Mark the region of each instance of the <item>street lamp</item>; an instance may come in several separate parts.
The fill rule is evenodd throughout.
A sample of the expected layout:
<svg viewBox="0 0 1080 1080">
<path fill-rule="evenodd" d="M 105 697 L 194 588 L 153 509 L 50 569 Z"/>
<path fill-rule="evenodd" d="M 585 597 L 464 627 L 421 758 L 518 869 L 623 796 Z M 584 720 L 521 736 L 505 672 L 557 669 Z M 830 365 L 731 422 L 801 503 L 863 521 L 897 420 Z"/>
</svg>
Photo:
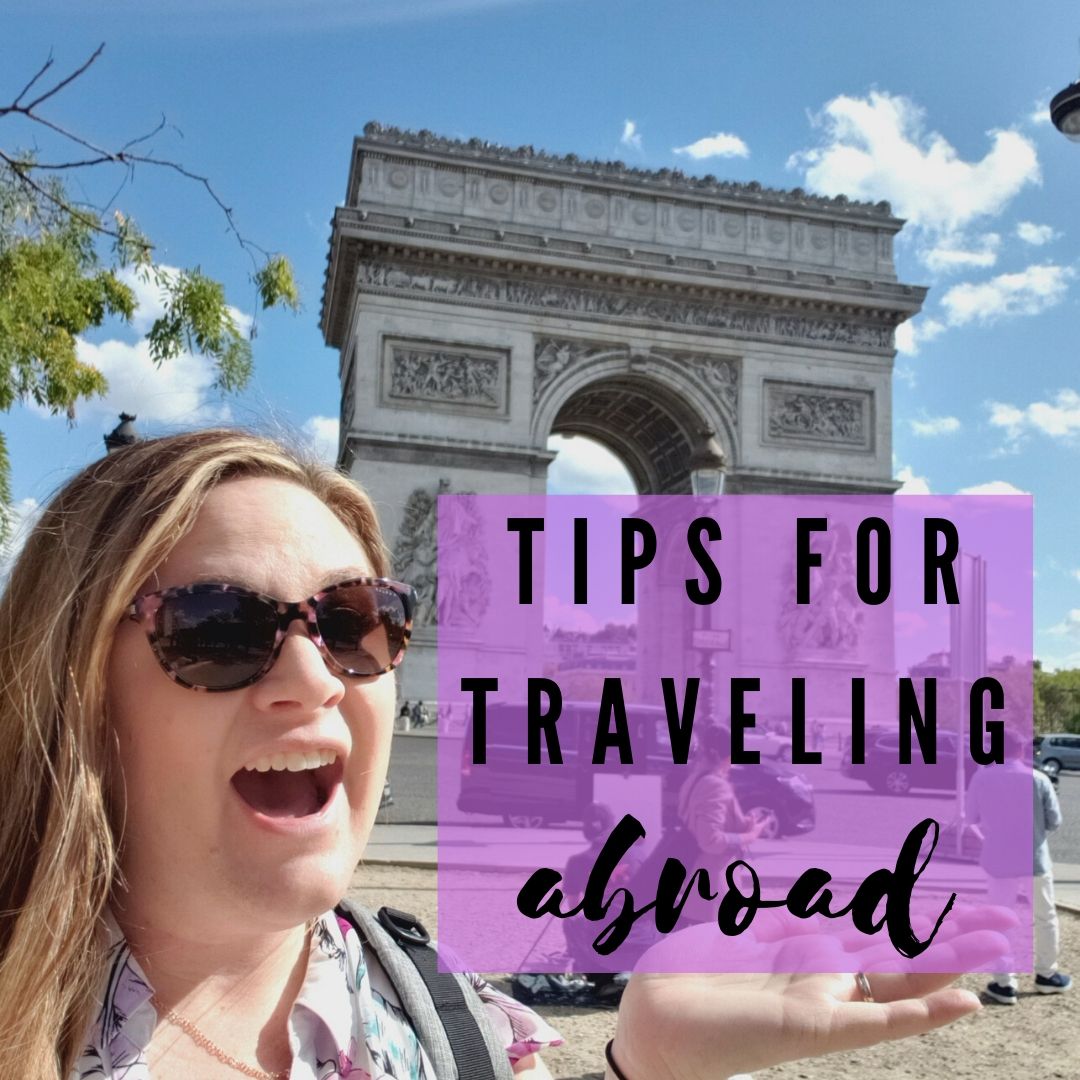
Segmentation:
<svg viewBox="0 0 1080 1080">
<path fill-rule="evenodd" d="M 1049 106 L 1051 120 L 1056 128 L 1069 139 L 1075 142 L 1080 142 L 1080 80 L 1072 83 L 1055 95 Z"/>
<path fill-rule="evenodd" d="M 715 497 L 723 494 L 727 465 L 726 457 L 713 432 L 709 430 L 701 431 L 699 444 L 691 455 L 689 464 L 692 494 L 699 497 Z"/>
<path fill-rule="evenodd" d="M 689 462 L 692 494 L 696 497 L 717 497 L 723 494 L 727 465 L 726 457 L 712 430 L 705 430 L 700 433 L 698 446 L 691 455 Z M 713 641 L 703 641 L 704 647 L 698 649 L 700 669 L 704 679 L 702 706 L 706 723 L 713 723 L 714 703 L 713 683 L 715 676 L 715 650 Z M 705 608 L 700 615 L 707 626 L 701 631 L 701 639 L 709 637 L 710 608 Z"/>
<path fill-rule="evenodd" d="M 120 415 L 120 422 L 114 430 L 103 437 L 107 455 L 138 442 L 140 437 L 134 426 L 136 415 L 123 412 Z"/>
</svg>

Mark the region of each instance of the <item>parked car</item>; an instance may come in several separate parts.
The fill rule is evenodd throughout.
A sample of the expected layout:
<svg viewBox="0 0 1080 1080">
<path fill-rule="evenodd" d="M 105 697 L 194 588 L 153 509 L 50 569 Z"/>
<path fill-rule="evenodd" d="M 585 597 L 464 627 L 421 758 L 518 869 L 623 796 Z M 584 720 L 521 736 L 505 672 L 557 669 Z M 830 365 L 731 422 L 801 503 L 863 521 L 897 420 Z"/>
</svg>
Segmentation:
<svg viewBox="0 0 1080 1080">
<path fill-rule="evenodd" d="M 936 764 L 930 765 L 923 762 L 916 738 L 912 737 L 911 763 L 907 764 L 900 762 L 900 737 L 896 728 L 867 728 L 865 736 L 864 764 L 852 763 L 850 735 L 845 741 L 841 765 L 842 775 L 864 781 L 875 791 L 886 794 L 903 795 L 914 789 L 955 790 L 956 780 L 958 739 L 954 732 L 942 731 L 937 732 L 937 745 Z M 969 754 L 966 744 L 962 746 L 965 787 L 978 767 Z"/>
<path fill-rule="evenodd" d="M 1034 763 L 1049 776 L 1055 777 L 1063 770 L 1080 770 L 1080 735 L 1070 734 L 1047 734 L 1035 738 Z"/>
<path fill-rule="evenodd" d="M 536 827 L 553 822 L 581 822 L 585 810 L 594 800 L 592 767 L 585 767 L 591 760 L 597 713 L 596 703 L 567 702 L 557 723 L 563 764 L 548 766 L 528 765 L 526 748 L 527 726 L 525 706 L 493 703 L 487 710 L 487 766 L 474 766 L 471 757 L 472 733 L 470 724 L 462 748 L 461 784 L 456 807 L 463 812 L 501 815 L 508 826 Z M 730 780 L 743 810 L 765 824 L 761 836 L 768 838 L 805 833 L 815 828 L 814 790 L 805 775 L 785 765 L 764 759 L 758 765 L 732 765 Z M 632 705 L 626 709 L 634 747 L 646 749 L 647 771 L 680 781 L 668 784 L 663 789 L 663 813 L 666 824 L 675 820 L 679 785 L 689 770 L 672 769 L 664 709 L 656 706 Z"/>
</svg>

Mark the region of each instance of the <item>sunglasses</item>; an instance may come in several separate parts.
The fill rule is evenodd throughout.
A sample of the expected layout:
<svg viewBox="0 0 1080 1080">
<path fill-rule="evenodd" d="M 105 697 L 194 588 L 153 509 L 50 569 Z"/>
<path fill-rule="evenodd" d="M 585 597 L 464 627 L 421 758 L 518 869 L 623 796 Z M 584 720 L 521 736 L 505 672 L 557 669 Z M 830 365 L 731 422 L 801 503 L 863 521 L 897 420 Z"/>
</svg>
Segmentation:
<svg viewBox="0 0 1080 1080">
<path fill-rule="evenodd" d="M 143 627 L 155 655 L 168 676 L 181 685 L 199 691 L 229 691 L 249 685 L 263 677 L 275 663 L 291 623 L 302 618 L 308 634 L 333 672 L 355 678 L 386 673 L 401 664 L 411 633 L 416 598 L 411 586 L 385 578 L 358 578 L 329 586 L 306 600 L 289 603 L 238 586 L 221 583 L 199 583 L 147 593 L 137 597 L 126 613 Z"/>
</svg>

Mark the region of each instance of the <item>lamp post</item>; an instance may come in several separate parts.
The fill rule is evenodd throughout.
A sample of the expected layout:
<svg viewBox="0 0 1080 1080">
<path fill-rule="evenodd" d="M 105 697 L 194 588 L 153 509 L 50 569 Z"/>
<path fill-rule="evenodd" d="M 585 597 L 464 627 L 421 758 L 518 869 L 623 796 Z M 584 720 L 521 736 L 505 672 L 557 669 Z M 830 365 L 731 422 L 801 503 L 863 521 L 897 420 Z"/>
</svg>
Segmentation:
<svg viewBox="0 0 1080 1080">
<path fill-rule="evenodd" d="M 727 466 L 726 457 L 712 430 L 705 430 L 700 433 L 698 445 L 691 455 L 689 464 L 692 494 L 696 497 L 717 497 L 723 495 Z M 709 647 L 698 649 L 700 660 L 699 666 L 704 678 L 704 692 L 702 696 L 702 706 L 706 722 L 712 724 L 714 707 L 713 693 L 715 649 Z M 701 617 L 707 625 L 712 620 L 707 608 Z"/>
<path fill-rule="evenodd" d="M 726 457 L 713 432 L 708 429 L 700 433 L 699 443 L 691 455 L 689 464 L 692 494 L 699 497 L 715 497 L 723 494 L 727 467 Z"/>
<path fill-rule="evenodd" d="M 1049 109 L 1052 122 L 1061 133 L 1074 142 L 1080 142 L 1080 80 L 1073 82 L 1055 95 L 1050 103 Z"/>
<path fill-rule="evenodd" d="M 114 430 L 103 437 L 107 455 L 138 442 L 140 437 L 134 426 L 136 415 L 123 412 L 119 416 L 120 422 Z"/>
</svg>

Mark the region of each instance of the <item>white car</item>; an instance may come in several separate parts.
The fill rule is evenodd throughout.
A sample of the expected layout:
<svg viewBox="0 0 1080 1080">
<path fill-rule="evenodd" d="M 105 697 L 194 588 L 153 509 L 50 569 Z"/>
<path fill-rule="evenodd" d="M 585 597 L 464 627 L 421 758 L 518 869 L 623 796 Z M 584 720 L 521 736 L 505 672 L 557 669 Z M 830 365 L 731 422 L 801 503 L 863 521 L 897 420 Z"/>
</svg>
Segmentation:
<svg viewBox="0 0 1080 1080">
<path fill-rule="evenodd" d="M 762 760 L 775 760 L 791 763 L 791 741 L 789 737 L 777 735 L 773 733 L 748 730 L 743 733 L 743 744 L 745 749 L 758 751 Z"/>
</svg>

